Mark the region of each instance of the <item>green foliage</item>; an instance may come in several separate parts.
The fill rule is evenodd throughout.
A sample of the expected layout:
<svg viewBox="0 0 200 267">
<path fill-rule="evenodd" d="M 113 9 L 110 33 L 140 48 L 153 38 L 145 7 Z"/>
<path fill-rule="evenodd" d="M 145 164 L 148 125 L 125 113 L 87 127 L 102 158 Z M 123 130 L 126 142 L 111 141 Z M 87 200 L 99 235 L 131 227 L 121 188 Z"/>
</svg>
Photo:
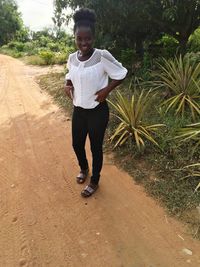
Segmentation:
<svg viewBox="0 0 200 267">
<path fill-rule="evenodd" d="M 143 58 L 139 60 L 136 54 L 134 54 L 134 59 L 133 61 L 131 70 L 134 78 L 132 81 L 132 82 L 136 83 L 136 87 L 137 85 L 138 87 L 139 83 L 144 83 L 148 82 L 151 78 L 151 69 L 152 69 L 154 64 L 154 60 L 149 52 L 145 52 Z"/>
<path fill-rule="evenodd" d="M 52 51 L 48 50 L 41 50 L 39 53 L 40 58 L 43 59 L 43 60 L 46 65 L 48 65 L 52 64 L 53 59 L 54 57 L 54 53 Z"/>
<path fill-rule="evenodd" d="M 128 49 L 125 49 L 121 50 L 121 52 L 119 58 L 120 61 L 123 62 L 123 63 L 127 68 L 131 70 L 132 68 L 133 60 L 135 53 L 136 52 L 132 49 L 126 48 Z"/>
<path fill-rule="evenodd" d="M 59 52 L 60 51 L 60 47 L 59 43 L 55 43 L 52 42 L 48 43 L 47 44 L 47 48 L 52 51 L 55 52 Z"/>
<path fill-rule="evenodd" d="M 11 0 L 0 0 L 0 46 L 7 43 L 11 40 L 16 36 L 16 32 L 20 30 L 22 27 L 22 20 L 20 16 L 20 14 L 17 9 L 17 5 L 16 5 L 15 1 Z"/>
<path fill-rule="evenodd" d="M 179 49 L 181 53 L 185 53 L 186 45 L 191 34 L 199 27 L 200 23 L 200 1 L 198 0 L 170 1 L 172 0 L 162 0 L 161 2 L 160 0 L 161 6 L 161 11 L 160 13 L 162 17 L 161 18 L 160 22 L 164 32 L 174 37 L 179 43 Z M 155 15 L 157 16 L 159 13 Z"/>
<path fill-rule="evenodd" d="M 48 44 L 51 43 L 51 39 L 47 36 L 40 36 L 37 40 L 38 46 L 41 47 L 48 47 Z"/>
<path fill-rule="evenodd" d="M 54 57 L 55 59 L 55 63 L 58 64 L 65 64 L 67 60 L 68 57 L 67 57 L 66 53 L 61 52 L 63 53 L 59 52 L 57 54 L 56 52 Z"/>
<path fill-rule="evenodd" d="M 194 153 L 196 149 L 200 146 L 200 123 L 195 123 L 187 125 L 186 126 L 179 129 L 178 128 L 177 134 L 178 135 L 174 138 L 177 139 L 182 143 L 189 142 L 189 141 L 193 141 L 193 145 L 192 154 Z"/>
<path fill-rule="evenodd" d="M 175 110 L 175 114 L 183 113 L 182 114 L 184 117 L 187 107 L 190 111 L 193 119 L 200 114 L 200 108 L 199 104 L 200 94 L 200 64 L 191 64 L 188 58 L 184 58 L 181 57 L 170 60 L 163 59 L 163 62 L 160 64 L 158 64 L 159 70 L 156 74 L 157 80 L 154 81 L 155 88 L 168 89 L 171 95 L 168 99 L 163 102 L 163 105 L 166 106 L 166 112 L 172 109 Z"/>
<path fill-rule="evenodd" d="M 29 41 L 30 40 L 29 35 L 29 29 L 26 27 L 22 25 L 20 29 L 16 32 L 15 39 L 16 40 L 19 42 L 23 42 L 24 43 Z"/>
<path fill-rule="evenodd" d="M 25 44 L 21 42 L 15 41 L 11 41 L 13 42 L 9 42 L 7 46 L 7 47 L 11 49 L 15 49 L 19 52 L 25 51 L 24 50 Z"/>
<path fill-rule="evenodd" d="M 188 58 L 191 63 L 192 64 L 196 64 L 200 63 L 200 51 L 198 52 L 190 52 L 185 54 L 185 58 Z"/>
<path fill-rule="evenodd" d="M 54 23 L 56 30 L 56 37 L 57 39 L 61 37 L 62 33 L 61 26 L 62 28 L 62 25 L 65 21 L 66 16 L 62 13 L 62 8 L 60 2 L 58 0 L 54 0 L 55 9 L 54 10 L 54 17 L 52 19 Z"/>
<path fill-rule="evenodd" d="M 166 58 L 170 58 L 171 56 L 176 54 L 178 49 L 178 41 L 173 37 L 167 34 L 163 35 L 161 39 L 160 39 L 156 42 L 157 46 L 155 46 L 155 51 L 153 51 L 153 54 L 156 56 L 161 56 Z M 156 50 L 160 49 L 159 50 L 159 51 Z"/>
<path fill-rule="evenodd" d="M 199 28 L 197 29 L 196 29 L 194 33 L 190 36 L 188 46 L 188 50 L 191 52 L 200 52 L 200 28 Z"/>
<path fill-rule="evenodd" d="M 97 43 L 99 47 L 105 46 L 107 48 L 116 50 L 120 48 L 123 49 L 134 49 L 139 56 L 143 56 L 144 44 L 146 41 L 151 42 L 157 40 L 164 33 L 176 39 L 181 52 L 185 51 L 186 46 L 189 36 L 200 26 L 200 4 L 199 0 L 192 0 L 178 1 L 164 0 L 160 1 L 154 0 L 149 1 L 139 0 L 123 0 L 119 1 L 109 0 L 70 0 L 55 0 L 55 10 L 56 14 L 59 14 L 58 21 L 56 15 L 54 19 L 59 22 L 62 17 L 63 19 L 62 12 L 65 8 L 70 9 L 73 11 L 80 7 L 86 7 L 94 9 L 96 11 L 98 20 L 97 27 Z M 171 51 L 174 52 L 174 47 L 170 47 Z M 69 22 L 69 16 L 67 16 L 66 22 Z"/>
<path fill-rule="evenodd" d="M 188 165 L 183 167 L 182 170 L 187 172 L 187 176 L 186 174 L 182 179 L 189 178 L 200 178 L 200 163 L 196 163 L 194 164 Z M 200 187 L 200 182 L 199 182 L 196 187 L 195 190 L 196 192 Z"/>
<path fill-rule="evenodd" d="M 184 118 L 176 117 L 170 112 L 166 114 L 162 113 L 158 114 L 156 111 L 162 98 L 162 92 L 159 91 L 148 109 L 145 113 L 144 120 L 150 124 L 156 122 L 162 122 L 166 124 L 166 127 L 161 128 L 162 131 L 157 132 L 156 139 L 157 143 L 162 146 L 162 150 L 159 149 L 150 142 L 145 142 L 145 153 L 138 152 L 135 144 L 130 137 L 123 146 L 117 147 L 116 146 L 115 153 L 111 152 L 114 157 L 114 161 L 118 163 L 120 167 L 126 170 L 134 179 L 138 183 L 142 183 L 147 191 L 152 195 L 157 198 L 158 201 L 163 203 L 170 213 L 180 218 L 183 218 L 183 213 L 192 209 L 195 209 L 199 205 L 200 193 L 199 189 L 194 195 L 194 190 L 199 182 L 198 178 L 188 179 L 180 179 L 183 177 L 182 172 L 174 172 L 173 169 L 177 169 L 181 166 L 191 165 L 193 163 L 188 160 L 188 155 L 192 146 L 179 146 L 177 140 L 172 139 L 176 131 L 176 129 L 190 123 L 191 119 L 190 117 Z M 73 109 L 71 100 L 64 95 L 63 86 L 64 74 L 59 74 L 52 73 L 41 78 L 40 79 L 40 85 L 52 95 L 57 103 L 67 111 L 67 118 Z M 111 116 L 107 132 L 109 138 L 111 132 L 112 133 L 118 123 L 118 118 Z M 130 95 L 131 91 L 127 89 L 126 83 L 129 84 L 129 79 L 125 80 L 121 89 L 125 95 Z M 104 149 L 109 152 L 112 147 L 108 141 Z M 114 93 L 109 96 L 115 104 Z M 195 155 L 191 161 L 199 162 Z M 190 217 L 190 222 L 194 223 L 193 217 Z M 112 104 L 110 108 L 113 113 Z M 199 219 L 197 225 L 199 228 Z"/>
<path fill-rule="evenodd" d="M 112 106 L 117 113 L 118 114 L 113 114 L 121 121 L 111 138 L 111 141 L 117 138 L 117 142 L 115 143 L 115 147 L 123 144 L 130 138 L 134 140 L 139 150 L 145 147 L 145 139 L 149 141 L 158 146 L 158 144 L 153 137 L 153 134 L 157 131 L 159 127 L 163 126 L 163 124 L 157 124 L 149 125 L 144 121 L 146 111 L 150 104 L 152 99 L 151 90 L 146 93 L 142 91 L 139 96 L 133 95 L 130 100 L 127 97 L 123 96 L 117 91 L 116 102 L 109 101 Z"/>
</svg>

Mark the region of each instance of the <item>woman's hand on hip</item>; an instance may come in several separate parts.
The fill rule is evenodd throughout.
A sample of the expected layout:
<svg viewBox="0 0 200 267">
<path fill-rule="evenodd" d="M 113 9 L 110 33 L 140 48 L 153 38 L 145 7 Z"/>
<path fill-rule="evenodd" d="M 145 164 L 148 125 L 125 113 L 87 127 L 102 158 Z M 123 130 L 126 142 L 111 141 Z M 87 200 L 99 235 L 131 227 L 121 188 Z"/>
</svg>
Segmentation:
<svg viewBox="0 0 200 267">
<path fill-rule="evenodd" d="M 101 102 L 105 101 L 109 93 L 108 87 L 106 87 L 102 89 L 98 91 L 97 91 L 95 95 L 97 95 L 96 99 L 94 100 L 100 102 Z"/>
<path fill-rule="evenodd" d="M 67 96 L 71 99 L 73 99 L 73 86 L 69 85 L 65 85 L 64 88 L 64 90 Z"/>
</svg>

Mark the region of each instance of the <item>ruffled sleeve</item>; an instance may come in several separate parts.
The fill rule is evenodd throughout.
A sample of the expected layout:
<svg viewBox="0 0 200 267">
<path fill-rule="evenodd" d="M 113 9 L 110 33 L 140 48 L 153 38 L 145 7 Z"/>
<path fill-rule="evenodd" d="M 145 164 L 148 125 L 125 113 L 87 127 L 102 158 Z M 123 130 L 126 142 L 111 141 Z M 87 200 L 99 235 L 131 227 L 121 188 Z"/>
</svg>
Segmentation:
<svg viewBox="0 0 200 267">
<path fill-rule="evenodd" d="M 103 66 L 104 70 L 108 75 L 111 79 L 117 80 L 121 80 L 125 78 L 128 72 L 126 68 L 122 66 L 122 64 L 115 59 L 110 52 L 106 50 L 102 50 L 101 59 Z"/>
</svg>

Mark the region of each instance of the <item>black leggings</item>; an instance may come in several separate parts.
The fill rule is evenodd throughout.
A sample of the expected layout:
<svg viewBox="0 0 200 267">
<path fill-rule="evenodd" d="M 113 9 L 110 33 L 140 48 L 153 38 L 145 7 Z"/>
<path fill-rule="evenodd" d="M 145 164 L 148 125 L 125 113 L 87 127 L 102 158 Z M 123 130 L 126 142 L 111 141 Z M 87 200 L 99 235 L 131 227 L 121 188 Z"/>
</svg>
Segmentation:
<svg viewBox="0 0 200 267">
<path fill-rule="evenodd" d="M 102 168 L 103 160 L 103 152 L 102 148 L 105 131 L 108 123 L 109 117 L 109 109 L 106 101 L 101 103 L 93 109 L 84 109 L 80 107 L 74 107 L 72 119 L 72 135 L 73 147 L 77 157 L 79 165 L 82 170 L 86 170 L 88 167 L 88 163 L 85 150 L 85 145 L 87 134 L 89 135 L 90 145 L 91 150 L 92 154 L 92 173 L 91 182 L 97 184 L 98 184 L 100 177 L 100 173 Z"/>
</svg>

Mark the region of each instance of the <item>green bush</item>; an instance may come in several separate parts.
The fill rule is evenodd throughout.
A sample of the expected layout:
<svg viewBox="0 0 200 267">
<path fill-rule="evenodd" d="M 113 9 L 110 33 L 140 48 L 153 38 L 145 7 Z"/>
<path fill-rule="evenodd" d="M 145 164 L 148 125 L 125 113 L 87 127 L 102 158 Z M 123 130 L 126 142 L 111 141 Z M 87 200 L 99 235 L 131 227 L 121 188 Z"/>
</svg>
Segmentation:
<svg viewBox="0 0 200 267">
<path fill-rule="evenodd" d="M 124 63 L 123 64 L 129 69 L 132 69 L 133 57 L 134 59 L 135 51 L 132 49 L 123 49 L 125 50 L 121 50 L 120 61 Z"/>
<path fill-rule="evenodd" d="M 25 44 L 21 42 L 15 41 L 11 41 L 13 42 L 8 43 L 8 45 L 7 45 L 9 49 L 15 49 L 19 52 L 23 52 L 24 50 L 24 48 Z"/>
<path fill-rule="evenodd" d="M 52 64 L 53 63 L 54 53 L 52 51 L 48 50 L 41 50 L 39 53 L 39 57 L 44 60 L 45 64 L 48 65 Z"/>
<path fill-rule="evenodd" d="M 59 53 L 55 53 L 55 63 L 58 64 L 65 64 L 67 60 L 67 56 L 66 53 L 57 52 Z"/>
<path fill-rule="evenodd" d="M 30 42 L 26 42 L 24 45 L 24 51 L 26 54 L 27 55 L 34 55 L 38 54 L 39 48 L 37 46 L 36 42 L 34 41 Z"/>
<path fill-rule="evenodd" d="M 183 117 L 187 114 L 186 110 L 190 112 L 190 116 L 194 119 L 200 115 L 200 64 L 191 64 L 190 59 L 180 56 L 181 57 L 169 60 L 163 59 L 163 62 L 159 63 L 158 66 L 159 70 L 155 74 L 156 80 L 152 82 L 155 89 L 165 89 L 169 90 L 170 94 L 169 98 L 162 103 L 165 108 L 166 114 L 170 110 L 175 111 L 175 114 L 182 114 Z"/>
<path fill-rule="evenodd" d="M 8 48 L 8 46 L 6 45 L 2 46 L 0 49 L 0 53 L 11 56 L 12 57 L 18 58 L 23 56 L 22 52 L 18 52 L 15 48 L 13 49 Z"/>
<path fill-rule="evenodd" d="M 51 43 L 53 42 L 49 43 L 48 42 L 47 47 L 48 49 L 54 52 L 59 52 L 60 50 L 59 44 L 57 43 Z"/>
<path fill-rule="evenodd" d="M 200 51 L 198 52 L 188 52 L 185 56 L 185 58 L 188 58 L 191 63 L 192 64 L 196 64 L 200 63 Z"/>
<path fill-rule="evenodd" d="M 41 47 L 48 47 L 48 43 L 51 43 L 52 41 L 53 40 L 48 37 L 44 36 L 40 36 L 37 41 L 38 41 L 38 46 Z"/>
<path fill-rule="evenodd" d="M 188 48 L 189 52 L 200 52 L 200 28 L 199 28 L 190 36 L 188 44 Z"/>
<path fill-rule="evenodd" d="M 165 35 L 162 36 L 161 39 L 160 39 L 154 43 L 150 45 L 149 49 L 150 55 L 151 53 L 152 57 L 161 57 L 170 58 L 177 54 L 178 45 L 179 45 L 177 40 L 171 36 L 165 34 Z"/>
<path fill-rule="evenodd" d="M 114 115 L 119 119 L 119 123 L 112 136 L 111 137 L 111 141 L 116 140 L 115 147 L 119 145 L 123 145 L 125 143 L 130 139 L 134 141 L 139 151 L 143 150 L 145 146 L 145 141 L 147 140 L 155 145 L 159 147 L 159 144 L 154 140 L 154 135 L 159 129 L 159 128 L 165 126 L 162 124 L 149 124 L 145 122 L 145 117 L 155 95 L 149 89 L 148 93 L 143 91 L 138 94 L 134 93 L 130 99 L 125 96 L 121 95 L 121 93 L 117 90 L 115 101 L 109 101 L 112 107 L 115 111 Z"/>
</svg>

